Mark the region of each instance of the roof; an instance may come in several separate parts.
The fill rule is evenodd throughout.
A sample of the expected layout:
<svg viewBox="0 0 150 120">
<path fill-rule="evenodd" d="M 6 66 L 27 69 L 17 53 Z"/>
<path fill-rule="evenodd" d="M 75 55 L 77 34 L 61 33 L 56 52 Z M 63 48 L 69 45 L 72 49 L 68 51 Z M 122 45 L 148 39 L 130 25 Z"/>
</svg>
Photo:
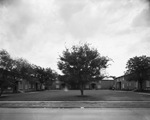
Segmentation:
<svg viewBox="0 0 150 120">
<path fill-rule="evenodd" d="M 115 80 L 111 77 L 106 77 L 101 80 Z"/>
</svg>

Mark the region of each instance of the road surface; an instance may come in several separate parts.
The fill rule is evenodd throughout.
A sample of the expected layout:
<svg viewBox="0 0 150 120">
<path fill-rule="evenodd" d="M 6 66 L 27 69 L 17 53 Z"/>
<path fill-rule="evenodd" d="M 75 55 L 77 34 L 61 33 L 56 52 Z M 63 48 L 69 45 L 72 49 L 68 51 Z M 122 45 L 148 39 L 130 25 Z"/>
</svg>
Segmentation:
<svg viewBox="0 0 150 120">
<path fill-rule="evenodd" d="M 46 108 L 0 108 L 0 120 L 150 120 L 150 108 L 98 108 L 92 109 L 94 108 L 87 109 L 89 108 L 84 109 L 84 108 L 65 109 L 61 109 L 57 108 L 58 109 Z"/>
</svg>

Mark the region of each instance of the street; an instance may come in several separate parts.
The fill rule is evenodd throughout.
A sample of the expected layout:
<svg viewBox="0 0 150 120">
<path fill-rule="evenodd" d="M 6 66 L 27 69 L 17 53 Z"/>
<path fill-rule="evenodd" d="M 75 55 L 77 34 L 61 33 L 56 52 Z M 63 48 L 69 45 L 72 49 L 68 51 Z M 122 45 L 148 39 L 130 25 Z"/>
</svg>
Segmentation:
<svg viewBox="0 0 150 120">
<path fill-rule="evenodd" d="M 96 109 L 90 108 L 91 109 L 85 108 L 87 109 L 82 108 L 66 109 L 62 109 L 56 108 L 58 109 L 44 108 L 4 108 L 0 108 L 0 120 L 150 120 L 150 108 L 94 108 Z"/>
</svg>

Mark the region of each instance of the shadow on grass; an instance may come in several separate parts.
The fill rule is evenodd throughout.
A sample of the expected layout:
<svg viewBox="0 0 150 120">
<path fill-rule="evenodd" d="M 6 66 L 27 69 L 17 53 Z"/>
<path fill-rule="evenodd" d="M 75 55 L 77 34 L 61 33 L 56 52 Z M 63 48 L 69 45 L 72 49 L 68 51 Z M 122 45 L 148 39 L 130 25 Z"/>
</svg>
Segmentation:
<svg viewBox="0 0 150 120">
<path fill-rule="evenodd" d="M 76 97 L 85 98 L 89 97 L 90 98 L 92 96 L 84 95 L 76 95 Z"/>
<path fill-rule="evenodd" d="M 4 95 L 0 96 L 0 98 L 7 98 L 10 97 L 6 95 L 2 96 Z"/>
</svg>

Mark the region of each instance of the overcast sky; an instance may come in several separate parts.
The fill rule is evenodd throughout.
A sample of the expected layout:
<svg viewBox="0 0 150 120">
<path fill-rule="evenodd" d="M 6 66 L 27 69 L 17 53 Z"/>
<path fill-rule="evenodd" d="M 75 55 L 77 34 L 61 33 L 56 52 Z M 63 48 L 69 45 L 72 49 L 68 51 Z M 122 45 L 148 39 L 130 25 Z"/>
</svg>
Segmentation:
<svg viewBox="0 0 150 120">
<path fill-rule="evenodd" d="M 0 0 L 0 49 L 5 49 L 14 57 L 22 57 L 26 59 L 30 62 L 37 65 L 44 67 L 50 67 L 58 72 L 57 63 L 58 59 L 65 47 L 69 47 L 75 44 L 87 42 L 92 46 L 98 49 L 98 50 L 102 56 L 107 56 L 113 59 L 114 62 L 111 62 L 111 66 L 106 70 L 108 75 L 118 76 L 123 75 L 127 61 L 130 58 L 136 56 L 145 55 L 150 56 L 150 10 L 148 2 L 145 0 Z"/>
</svg>

